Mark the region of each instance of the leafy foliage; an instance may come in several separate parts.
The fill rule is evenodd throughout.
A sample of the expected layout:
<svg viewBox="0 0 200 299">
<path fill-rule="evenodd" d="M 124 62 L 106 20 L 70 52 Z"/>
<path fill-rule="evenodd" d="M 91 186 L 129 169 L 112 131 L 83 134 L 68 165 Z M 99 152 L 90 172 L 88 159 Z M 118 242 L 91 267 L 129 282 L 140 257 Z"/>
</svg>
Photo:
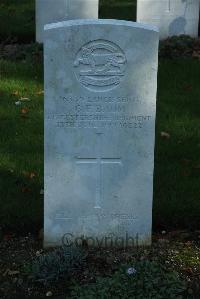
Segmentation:
<svg viewBox="0 0 200 299">
<path fill-rule="evenodd" d="M 54 250 L 44 255 L 39 255 L 33 263 L 31 269 L 32 275 L 35 280 L 42 282 L 45 284 L 49 282 L 54 281 L 54 282 L 63 277 L 66 276 L 73 271 L 77 270 L 81 268 L 85 261 L 86 255 L 83 250 L 77 247 L 68 247 L 64 246 Z"/>
<path fill-rule="evenodd" d="M 177 273 L 173 271 L 171 272 L 168 271 L 158 263 L 154 261 L 137 261 L 134 266 L 134 271 L 129 271 L 131 268 L 124 266 L 117 272 L 111 277 L 105 277 L 97 278 L 96 283 L 86 285 L 83 286 L 75 285 L 73 289 L 71 294 L 72 298 L 103 298 L 119 298 L 152 299 L 169 299 L 182 298 L 182 294 L 186 288 L 185 284 L 179 277 Z"/>
<path fill-rule="evenodd" d="M 198 59 L 200 59 L 200 39 L 196 39 L 186 35 L 183 35 L 179 36 L 175 36 L 168 38 L 165 40 L 160 42 L 159 52 L 159 56 L 162 58 L 167 58 L 171 59 L 176 58 L 185 58 L 192 57 Z"/>
<path fill-rule="evenodd" d="M 21 42 L 28 41 L 26 42 L 33 41 L 35 36 L 35 0 L 1 0 L 0 3 L 0 40 L 5 40 L 8 38 L 15 38 Z"/>
<path fill-rule="evenodd" d="M 13 61 L 21 61 L 32 62 L 41 63 L 43 62 L 43 50 L 42 45 L 36 43 L 26 44 L 18 44 L 11 41 L 8 43 L 4 44 L 0 44 L 0 59 L 3 59 Z"/>
</svg>

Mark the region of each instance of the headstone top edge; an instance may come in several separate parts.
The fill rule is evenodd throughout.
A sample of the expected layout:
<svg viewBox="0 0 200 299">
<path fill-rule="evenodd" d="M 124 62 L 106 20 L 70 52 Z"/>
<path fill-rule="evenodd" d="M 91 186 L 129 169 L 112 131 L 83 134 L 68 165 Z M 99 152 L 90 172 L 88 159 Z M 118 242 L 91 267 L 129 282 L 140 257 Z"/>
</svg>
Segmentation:
<svg viewBox="0 0 200 299">
<path fill-rule="evenodd" d="M 65 21 L 48 24 L 47 23 L 44 27 L 45 32 L 46 31 L 59 28 L 62 28 L 74 26 L 94 25 L 101 25 L 99 24 L 109 25 L 124 26 L 141 29 L 145 29 L 151 31 L 155 31 L 153 32 L 159 33 L 159 29 L 155 26 L 148 24 L 135 22 L 122 20 L 110 19 L 78 19 L 76 20 Z"/>
</svg>

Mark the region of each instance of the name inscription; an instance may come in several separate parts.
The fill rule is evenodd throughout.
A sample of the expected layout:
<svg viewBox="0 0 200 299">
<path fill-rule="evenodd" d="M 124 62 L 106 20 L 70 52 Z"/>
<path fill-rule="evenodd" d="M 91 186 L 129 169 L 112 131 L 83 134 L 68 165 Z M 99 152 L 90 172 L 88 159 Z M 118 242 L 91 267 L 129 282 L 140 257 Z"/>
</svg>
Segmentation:
<svg viewBox="0 0 200 299">
<path fill-rule="evenodd" d="M 70 96 L 68 97 L 61 97 L 65 104 L 65 111 L 68 111 L 63 113 L 57 112 L 46 112 L 47 120 L 53 121 L 55 126 L 58 128 L 108 128 L 137 129 L 141 129 L 152 120 L 152 115 L 134 114 L 132 112 L 132 104 L 138 109 L 142 102 L 139 97 L 123 96 L 125 97 L 104 97 L 100 96 L 90 97 L 74 97 Z"/>
</svg>

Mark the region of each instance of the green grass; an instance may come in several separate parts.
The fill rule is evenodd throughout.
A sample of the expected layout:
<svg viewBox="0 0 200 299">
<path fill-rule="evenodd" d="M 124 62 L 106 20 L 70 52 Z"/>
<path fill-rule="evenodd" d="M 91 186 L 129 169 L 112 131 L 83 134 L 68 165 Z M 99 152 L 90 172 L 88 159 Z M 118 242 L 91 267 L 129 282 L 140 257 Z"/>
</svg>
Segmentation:
<svg viewBox="0 0 200 299">
<path fill-rule="evenodd" d="M 20 228 L 25 227 L 33 227 L 34 224 L 41 225 L 42 221 L 42 214 L 43 198 L 40 194 L 40 191 L 43 187 L 43 96 L 35 94 L 42 89 L 42 74 L 41 65 L 28 62 L 22 62 L 16 63 L 5 61 L 1 61 L 0 68 L 1 72 L 0 85 L 0 103 L 1 107 L 0 114 L 0 183 L 1 224 L 6 226 L 18 224 Z M 22 97 L 27 97 L 32 101 L 24 101 L 22 105 L 16 107 L 15 102 Z M 21 114 L 21 110 L 25 108 L 29 110 L 25 115 Z M 11 95 L 17 91 L 19 95 Z"/>
<path fill-rule="evenodd" d="M 200 126 L 199 117 L 200 105 L 199 101 L 200 95 L 199 85 L 200 71 L 200 61 L 190 60 L 174 60 L 168 61 L 160 61 L 158 81 L 158 94 L 155 161 L 154 196 L 154 228 L 161 227 L 173 228 L 177 226 L 195 228 L 199 227 L 200 201 L 200 187 L 199 183 L 200 175 Z M 0 215 L 1 222 L 6 226 L 19 224 L 17 227 L 41 225 L 43 212 L 43 196 L 40 195 L 40 191 L 43 187 L 43 95 L 37 95 L 39 91 L 43 89 L 42 68 L 39 63 L 28 61 L 13 62 L 3 60 L 0 65 L 1 72 L 0 95 L 0 102 L 1 106 L 0 115 L 0 201 L 1 208 Z M 27 97 L 32 100 L 25 102 L 19 107 L 14 104 L 20 97 Z M 166 139 L 159 136 L 162 131 L 169 133 L 171 138 Z M 27 108 L 28 112 L 22 118 L 21 113 L 21 108 Z M 36 176 L 31 179 L 29 174 L 33 172 Z M 18 95 L 11 94 L 18 90 Z"/>
<path fill-rule="evenodd" d="M 11 39 L 15 38 L 20 42 L 29 42 L 35 40 L 35 0 L 0 0 L 0 40 Z M 99 14 L 100 18 L 112 18 L 130 20 L 136 20 L 136 0 L 100 0 L 100 7 Z"/>
<path fill-rule="evenodd" d="M 200 99 L 199 81 L 200 75 L 200 62 L 193 60 L 182 60 L 166 61 L 160 61 L 158 84 L 157 126 L 156 142 L 155 163 L 155 170 L 154 189 L 155 193 L 154 200 L 154 224 L 163 226 L 167 225 L 173 227 L 180 225 L 186 227 L 192 227 L 199 226 L 200 202 L 200 187 L 199 183 L 200 175 L 200 105 L 199 99 Z M 170 134 L 170 139 L 164 139 L 159 135 L 163 131 Z"/>
</svg>

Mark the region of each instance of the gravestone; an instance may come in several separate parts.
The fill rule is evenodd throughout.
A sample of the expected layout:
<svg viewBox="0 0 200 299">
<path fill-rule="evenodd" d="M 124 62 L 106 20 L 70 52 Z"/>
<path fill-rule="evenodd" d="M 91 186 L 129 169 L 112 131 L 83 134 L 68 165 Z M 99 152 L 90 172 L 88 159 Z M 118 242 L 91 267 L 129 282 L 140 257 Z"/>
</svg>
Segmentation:
<svg viewBox="0 0 200 299">
<path fill-rule="evenodd" d="M 62 237 L 66 234 L 74 243 L 77 237 L 89 240 L 89 245 L 109 245 L 117 246 L 116 242 L 133 245 L 133 237 L 137 244 L 151 244 L 151 238 L 154 152 L 157 77 L 158 31 L 154 27 L 126 21 L 108 20 L 76 20 L 46 25 L 45 30 L 44 56 L 45 60 L 45 217 L 44 242 L 45 246 L 52 246 L 61 244 Z"/>
<path fill-rule="evenodd" d="M 198 34 L 199 12 L 200 0 L 137 0 L 137 21 L 140 22 L 154 25 L 158 27 L 160 31 L 160 39 L 164 39 L 168 37 L 176 35 L 176 36 L 184 34 L 189 35 L 197 38 Z"/>
<path fill-rule="evenodd" d="M 42 43 L 44 38 L 44 25 L 51 23 L 55 23 L 61 21 L 75 19 L 94 19 L 92 18 L 98 19 L 98 8 L 99 0 L 36 0 L 36 41 Z"/>
</svg>

